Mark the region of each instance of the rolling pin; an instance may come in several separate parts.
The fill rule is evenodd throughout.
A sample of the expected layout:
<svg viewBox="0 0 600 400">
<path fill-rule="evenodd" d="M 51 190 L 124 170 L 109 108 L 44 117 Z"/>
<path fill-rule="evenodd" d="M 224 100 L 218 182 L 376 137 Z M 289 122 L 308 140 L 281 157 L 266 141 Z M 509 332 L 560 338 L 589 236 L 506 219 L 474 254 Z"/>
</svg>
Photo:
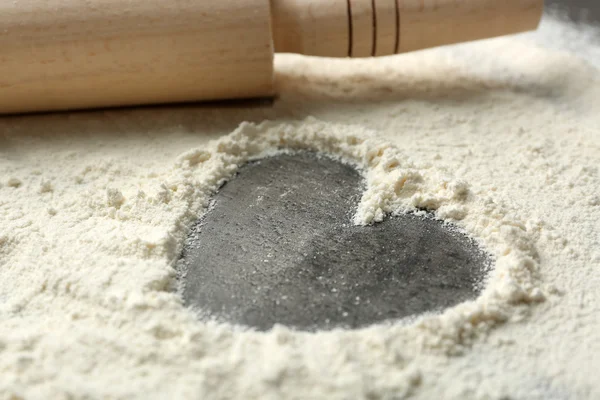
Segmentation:
<svg viewBox="0 0 600 400">
<path fill-rule="evenodd" d="M 267 97 L 274 95 L 274 52 L 287 52 L 326 57 L 361 57 L 384 56 L 438 46 L 531 30 L 537 28 L 543 9 L 544 0 L 169 0 L 28 0 L 24 1 L 1 1 L 0 6 L 0 114 L 178 102 Z"/>
</svg>

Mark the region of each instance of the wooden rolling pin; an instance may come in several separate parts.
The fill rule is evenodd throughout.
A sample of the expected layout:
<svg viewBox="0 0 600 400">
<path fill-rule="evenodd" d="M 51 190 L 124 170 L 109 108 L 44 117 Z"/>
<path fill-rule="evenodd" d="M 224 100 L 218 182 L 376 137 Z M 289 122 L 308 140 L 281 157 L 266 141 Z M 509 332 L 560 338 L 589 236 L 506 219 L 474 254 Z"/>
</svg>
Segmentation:
<svg viewBox="0 0 600 400">
<path fill-rule="evenodd" d="M 330 57 L 360 57 L 381 56 L 535 29 L 542 13 L 543 0 L 134 0 L 29 0 L 25 1 L 1 1 L 0 6 L 0 114 L 129 105 L 273 96 L 273 52 L 287 52 Z"/>
</svg>

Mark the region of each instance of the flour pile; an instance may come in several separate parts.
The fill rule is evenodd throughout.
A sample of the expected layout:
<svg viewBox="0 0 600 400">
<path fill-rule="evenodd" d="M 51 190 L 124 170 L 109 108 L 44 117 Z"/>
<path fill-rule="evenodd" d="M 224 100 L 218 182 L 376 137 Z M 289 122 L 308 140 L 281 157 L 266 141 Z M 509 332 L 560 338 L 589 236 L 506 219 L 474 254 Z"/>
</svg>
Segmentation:
<svg viewBox="0 0 600 400">
<path fill-rule="evenodd" d="M 599 32 L 546 16 L 540 32 L 374 60 L 323 60 L 286 55 L 276 59 L 281 97 L 272 108 L 168 108 L 3 118 L 0 122 L 0 398 L 261 398 L 360 398 L 535 399 L 598 398 L 599 304 L 600 260 L 600 134 L 600 47 L 592 40 Z M 379 221 L 387 214 L 425 207 L 460 226 L 493 255 L 496 264 L 479 299 L 406 323 L 374 326 L 354 331 L 298 332 L 280 326 L 264 334 L 222 324 L 199 322 L 182 304 L 176 289 L 175 265 L 190 226 L 206 208 L 211 194 L 247 160 L 268 155 L 281 149 L 307 149 L 325 152 L 360 166 L 368 185 L 354 218 L 359 225 Z"/>
</svg>

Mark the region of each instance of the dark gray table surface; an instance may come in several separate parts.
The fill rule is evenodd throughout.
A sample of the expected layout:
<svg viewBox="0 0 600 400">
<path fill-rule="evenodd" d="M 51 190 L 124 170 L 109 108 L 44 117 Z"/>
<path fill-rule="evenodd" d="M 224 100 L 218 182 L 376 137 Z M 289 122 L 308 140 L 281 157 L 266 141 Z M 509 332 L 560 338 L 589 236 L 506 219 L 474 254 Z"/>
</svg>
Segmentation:
<svg viewBox="0 0 600 400">
<path fill-rule="evenodd" d="M 476 297 L 489 265 L 489 259 L 474 242 L 448 225 L 426 216 L 399 215 L 368 227 L 354 226 L 351 220 L 366 184 L 354 168 L 311 153 L 301 153 L 294 155 L 281 155 L 248 164 L 213 197 L 214 204 L 193 231 L 183 253 L 183 269 L 186 273 L 183 294 L 186 304 L 196 308 L 209 318 L 213 317 L 265 330 L 277 323 L 300 329 L 354 328 L 442 309 Z"/>
<path fill-rule="evenodd" d="M 596 0 L 546 0 L 546 5 L 550 8 L 559 8 L 565 10 L 572 19 L 577 21 L 600 22 L 600 1 Z"/>
</svg>

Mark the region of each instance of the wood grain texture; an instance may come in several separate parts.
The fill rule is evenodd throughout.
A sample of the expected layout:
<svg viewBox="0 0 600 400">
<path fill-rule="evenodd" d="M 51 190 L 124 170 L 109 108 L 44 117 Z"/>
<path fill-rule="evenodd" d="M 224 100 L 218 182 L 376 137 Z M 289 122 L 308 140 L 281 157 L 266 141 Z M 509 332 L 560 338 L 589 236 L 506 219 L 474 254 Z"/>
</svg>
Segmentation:
<svg viewBox="0 0 600 400">
<path fill-rule="evenodd" d="M 352 20 L 352 49 L 350 55 L 352 57 L 369 57 L 373 55 L 376 42 L 375 22 L 373 4 L 373 0 L 350 0 L 350 13 Z"/>
<path fill-rule="evenodd" d="M 106 0 L 100 1 L 64 0 L 29 0 L 25 2 L 0 2 L 0 112 L 5 113 L 72 109 L 79 108 L 268 96 L 273 92 L 273 52 L 269 20 L 270 16 L 268 0 L 199 1 L 195 0 Z"/>
<path fill-rule="evenodd" d="M 376 22 L 376 38 L 374 56 L 383 56 L 395 54 L 397 34 L 398 34 L 397 17 L 397 0 L 371 0 L 374 1 Z"/>
<path fill-rule="evenodd" d="M 399 52 L 406 52 L 438 46 L 504 35 L 535 29 L 538 25 L 543 11 L 544 0 L 471 0 L 467 1 L 449 0 L 398 0 L 400 11 L 400 41 Z"/>
<path fill-rule="evenodd" d="M 347 57 L 350 50 L 348 0 L 271 0 L 273 28 L 273 38 L 276 52 L 294 53 L 317 56 L 338 57 Z"/>
</svg>

